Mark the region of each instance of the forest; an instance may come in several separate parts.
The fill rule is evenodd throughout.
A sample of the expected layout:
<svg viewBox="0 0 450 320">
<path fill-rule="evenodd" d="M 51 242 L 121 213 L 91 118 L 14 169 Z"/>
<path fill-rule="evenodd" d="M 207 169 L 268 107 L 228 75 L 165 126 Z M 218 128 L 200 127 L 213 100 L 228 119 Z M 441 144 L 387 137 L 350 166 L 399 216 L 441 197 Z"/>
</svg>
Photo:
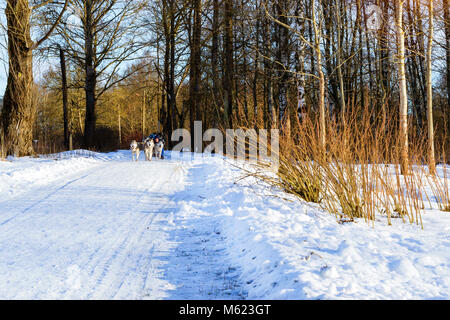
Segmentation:
<svg viewBox="0 0 450 320">
<path fill-rule="evenodd" d="M 420 149 L 437 163 L 448 159 L 448 132 L 450 128 L 450 34 L 449 1 L 399 0 L 175 0 L 89 0 L 45 1 L 9 0 L 1 2 L 5 5 L 2 41 L 8 73 L 1 117 L 2 155 L 27 155 L 79 148 L 104 151 L 128 147 L 130 139 L 140 139 L 152 132 L 163 132 L 171 148 L 171 132 L 177 128 L 193 129 L 194 121 L 203 121 L 203 128 L 279 128 L 284 136 L 295 139 L 306 116 L 310 119 L 319 143 L 326 149 L 330 126 L 343 133 L 347 126 L 358 125 L 365 121 L 373 132 L 380 128 L 394 135 L 403 162 L 412 153 Z"/>
</svg>

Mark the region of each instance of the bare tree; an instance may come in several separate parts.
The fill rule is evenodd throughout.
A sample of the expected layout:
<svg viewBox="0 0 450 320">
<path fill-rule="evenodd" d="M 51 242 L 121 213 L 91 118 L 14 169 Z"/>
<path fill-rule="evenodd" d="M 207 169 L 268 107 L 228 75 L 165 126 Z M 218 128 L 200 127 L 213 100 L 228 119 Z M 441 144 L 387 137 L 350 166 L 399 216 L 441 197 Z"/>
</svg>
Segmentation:
<svg viewBox="0 0 450 320">
<path fill-rule="evenodd" d="M 396 21 L 397 47 L 397 59 L 398 71 L 399 87 L 400 103 L 399 108 L 400 130 L 399 134 L 400 140 L 400 162 L 402 174 L 408 174 L 408 110 L 407 87 L 406 82 L 405 59 L 405 39 L 403 27 L 403 8 L 404 0 L 396 0 Z"/>
<path fill-rule="evenodd" d="M 212 86 L 212 94 L 214 98 L 214 103 L 216 110 L 223 106 L 223 97 L 221 94 L 221 90 L 219 78 L 219 44 L 220 22 L 220 11 L 219 0 L 213 0 L 212 27 L 211 34 L 212 32 L 211 55 L 211 72 L 213 85 Z M 219 115 L 220 118 L 220 112 Z"/>
<path fill-rule="evenodd" d="M 224 116 L 225 124 L 230 128 L 232 123 L 233 108 L 233 104 L 235 95 L 234 76 L 234 68 L 233 55 L 234 51 L 233 22 L 233 14 L 234 8 L 232 0 L 225 0 L 224 21 L 224 33 L 225 31 L 224 39 L 224 82 L 223 86 L 224 90 Z"/>
<path fill-rule="evenodd" d="M 297 91 L 297 116 L 300 118 L 305 111 L 305 89 L 306 85 L 305 76 L 305 64 L 306 52 L 305 48 L 306 46 L 305 42 L 298 38 L 297 43 L 296 59 L 297 67 L 296 71 L 297 73 L 296 81 Z M 306 1 L 302 0 L 297 2 L 296 14 L 297 18 L 298 32 L 301 34 L 305 34 L 305 27 L 306 23 L 304 11 L 305 11 L 305 2 Z"/>
<path fill-rule="evenodd" d="M 189 83 L 190 87 L 189 92 L 190 118 L 190 128 L 191 132 L 194 132 L 194 121 L 201 120 L 200 107 L 199 109 L 200 87 L 200 82 L 201 46 L 201 18 L 202 0 L 193 0 L 193 22 L 191 46 L 190 63 L 190 74 Z M 200 152 L 203 150 L 194 150 L 194 135 L 192 135 L 191 147 L 194 152 Z"/>
<path fill-rule="evenodd" d="M 68 107 L 68 87 L 67 80 L 66 65 L 66 61 L 64 51 L 60 46 L 59 50 L 60 56 L 61 78 L 61 88 L 63 100 L 63 114 L 64 136 L 64 143 L 66 150 L 69 149 L 69 137 L 70 133 L 69 130 Z"/>
<path fill-rule="evenodd" d="M 319 137 L 321 145 L 322 150 L 325 154 L 326 148 L 326 131 L 325 108 L 325 79 L 324 74 L 322 68 L 322 54 L 320 46 L 321 38 L 321 28 L 322 27 L 318 26 L 317 19 L 315 12 L 314 3 L 312 9 L 312 15 L 314 34 L 314 48 L 317 58 L 317 66 L 319 82 Z"/>
<path fill-rule="evenodd" d="M 429 20 L 428 35 L 427 60 L 427 100 L 427 109 L 428 131 L 428 161 L 430 174 L 434 175 L 436 171 L 435 162 L 434 138 L 433 115 L 433 103 L 432 80 L 432 57 L 433 35 L 434 30 L 433 17 L 433 0 L 428 1 Z"/>
<path fill-rule="evenodd" d="M 272 34 L 272 25 L 271 20 L 273 19 L 268 12 L 269 8 L 268 7 L 267 0 L 265 0 L 265 11 L 266 13 L 263 18 L 264 58 L 265 84 L 265 99 L 267 100 L 265 109 L 266 127 L 277 128 L 277 120 L 273 98 L 273 75 L 272 68 L 273 70 L 272 51 L 272 45 L 273 39 Z"/>
<path fill-rule="evenodd" d="M 56 1 L 43 1 L 31 7 L 28 0 L 8 0 L 6 4 L 5 15 L 6 13 L 7 24 L 9 67 L 7 84 L 4 96 L 0 125 L 0 135 L 4 136 L 6 152 L 7 154 L 19 156 L 30 155 L 34 153 L 32 145 L 32 135 L 36 106 L 33 105 L 32 98 L 33 74 L 33 50 L 37 48 L 46 40 L 50 37 L 61 18 L 68 5 L 68 0 L 66 0 L 47 32 L 37 41 L 31 40 L 31 18 L 33 11 L 45 7 L 50 11 L 55 11 Z"/>
<path fill-rule="evenodd" d="M 312 1 L 311 6 L 311 22 L 314 35 L 311 40 L 306 39 L 302 33 L 283 21 L 272 16 L 266 7 L 265 11 L 270 20 L 271 20 L 285 29 L 293 31 L 299 38 L 303 42 L 311 48 L 315 56 L 317 63 L 317 75 L 311 75 L 319 80 L 319 107 L 318 105 L 319 113 L 319 140 L 324 153 L 326 149 L 326 136 L 325 91 L 325 78 L 322 66 L 322 51 L 321 47 L 322 33 L 322 23 L 323 17 L 321 13 L 322 10 L 316 11 L 315 1 Z M 318 6 L 321 10 L 320 2 L 319 0 Z"/>
<path fill-rule="evenodd" d="M 342 71 L 342 62 L 341 57 L 343 52 L 342 47 L 342 34 L 343 26 L 341 22 L 341 9 L 340 0 L 337 0 L 336 20 L 337 24 L 337 69 L 339 84 L 339 92 L 341 108 L 341 117 L 343 126 L 345 129 L 346 123 L 345 117 L 346 113 L 346 107 L 345 98 L 344 85 Z"/>
<path fill-rule="evenodd" d="M 290 38 L 289 34 L 291 29 L 289 16 L 290 2 L 286 0 L 278 0 L 275 5 L 276 9 L 277 19 L 281 23 L 277 25 L 277 59 L 279 63 L 277 68 L 279 71 L 277 72 L 279 81 L 278 90 L 278 105 L 279 109 L 278 122 L 283 133 L 290 135 L 291 128 L 289 111 L 288 106 L 288 88 L 290 75 L 289 68 L 290 70 L 289 61 L 290 51 L 289 42 Z M 289 28 L 282 26 L 284 25 L 289 26 Z"/>
<path fill-rule="evenodd" d="M 445 31 L 446 45 L 446 60 L 447 66 L 446 70 L 447 84 L 447 94 L 448 106 L 450 106 L 450 8 L 450 0 L 443 0 L 442 2 L 444 10 L 444 21 L 445 25 L 444 27 Z M 450 127 L 450 110 L 447 114 L 447 118 L 449 129 Z"/>
<path fill-rule="evenodd" d="M 64 41 L 67 53 L 78 66 L 84 70 L 85 74 L 84 82 L 86 113 L 84 129 L 84 146 L 88 148 L 94 146 L 94 142 L 96 123 L 96 105 L 98 100 L 108 89 L 128 77 L 130 73 L 120 74 L 120 67 L 123 63 L 136 58 L 135 54 L 143 48 L 139 17 L 138 13 L 143 9 L 145 2 L 133 0 L 107 0 L 103 1 L 85 0 L 71 0 L 67 20 L 57 27 L 58 33 Z M 137 70 L 129 69 L 134 72 Z"/>
</svg>

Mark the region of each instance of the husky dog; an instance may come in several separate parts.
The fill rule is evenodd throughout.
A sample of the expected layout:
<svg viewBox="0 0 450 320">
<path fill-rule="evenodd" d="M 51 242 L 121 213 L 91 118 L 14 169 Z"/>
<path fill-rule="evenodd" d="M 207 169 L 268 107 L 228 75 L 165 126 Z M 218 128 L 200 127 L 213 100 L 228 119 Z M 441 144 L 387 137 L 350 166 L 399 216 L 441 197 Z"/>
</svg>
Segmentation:
<svg viewBox="0 0 450 320">
<path fill-rule="evenodd" d="M 155 138 L 155 156 L 159 159 L 161 159 L 162 153 L 162 152 L 164 145 L 162 141 L 157 138 Z"/>
<path fill-rule="evenodd" d="M 153 140 L 151 139 L 147 139 L 143 141 L 144 147 L 144 149 L 146 161 L 152 161 L 153 151 L 155 145 Z"/>
<path fill-rule="evenodd" d="M 130 145 L 131 153 L 132 151 L 132 161 L 138 161 L 140 153 L 140 150 L 137 142 L 135 141 L 137 140 L 133 140 Z"/>
</svg>

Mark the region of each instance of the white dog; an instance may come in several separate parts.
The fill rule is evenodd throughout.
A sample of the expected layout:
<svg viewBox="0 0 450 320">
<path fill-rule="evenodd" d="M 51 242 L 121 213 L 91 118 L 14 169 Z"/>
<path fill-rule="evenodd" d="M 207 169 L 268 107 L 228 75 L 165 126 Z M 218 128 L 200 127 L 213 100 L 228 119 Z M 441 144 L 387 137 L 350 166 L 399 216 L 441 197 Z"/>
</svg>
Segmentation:
<svg viewBox="0 0 450 320">
<path fill-rule="evenodd" d="M 130 145 L 130 147 L 132 154 L 132 161 L 138 161 L 140 153 L 140 150 L 138 144 L 136 140 L 133 140 Z"/>
<path fill-rule="evenodd" d="M 153 151 L 155 145 L 153 140 L 151 139 L 147 139 L 143 141 L 144 145 L 144 149 L 146 161 L 152 161 Z"/>
<path fill-rule="evenodd" d="M 162 152 L 164 145 L 163 143 L 160 139 L 155 145 L 155 156 L 159 159 L 161 159 L 162 153 Z"/>
</svg>

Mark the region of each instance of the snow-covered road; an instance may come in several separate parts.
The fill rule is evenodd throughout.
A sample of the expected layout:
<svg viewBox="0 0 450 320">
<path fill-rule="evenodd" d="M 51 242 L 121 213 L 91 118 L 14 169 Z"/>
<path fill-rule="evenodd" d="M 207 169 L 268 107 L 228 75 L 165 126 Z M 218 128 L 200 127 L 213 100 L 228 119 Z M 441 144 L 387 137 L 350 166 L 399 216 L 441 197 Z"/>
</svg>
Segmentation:
<svg viewBox="0 0 450 320">
<path fill-rule="evenodd" d="M 236 280 L 235 268 L 226 265 L 224 248 L 220 248 L 220 235 L 194 226 L 193 222 L 176 216 L 178 211 L 177 202 L 185 197 L 187 181 L 187 166 L 175 161 L 131 162 L 127 159 L 122 161 L 91 161 L 74 173 L 48 181 L 48 185 L 42 184 L 0 203 L 0 298 L 13 299 L 62 299 L 66 298 L 83 299 L 180 299 L 208 297 L 213 298 L 239 298 L 241 294 Z M 203 226 L 214 227 L 210 221 L 204 221 Z M 47 179 L 44 174 L 40 179 Z"/>
<path fill-rule="evenodd" d="M 253 179 L 241 179 L 243 173 L 228 159 L 188 154 L 176 159 L 131 162 L 129 150 L 103 154 L 83 151 L 53 155 L 46 159 L 24 158 L 0 161 L 0 299 L 450 299 L 450 214 L 437 210 L 436 203 L 427 204 L 422 215 L 424 228 L 395 219 L 390 227 L 380 215 L 372 226 L 362 220 L 339 225 L 333 216 L 322 211 L 317 205 L 304 202 Z"/>
</svg>

